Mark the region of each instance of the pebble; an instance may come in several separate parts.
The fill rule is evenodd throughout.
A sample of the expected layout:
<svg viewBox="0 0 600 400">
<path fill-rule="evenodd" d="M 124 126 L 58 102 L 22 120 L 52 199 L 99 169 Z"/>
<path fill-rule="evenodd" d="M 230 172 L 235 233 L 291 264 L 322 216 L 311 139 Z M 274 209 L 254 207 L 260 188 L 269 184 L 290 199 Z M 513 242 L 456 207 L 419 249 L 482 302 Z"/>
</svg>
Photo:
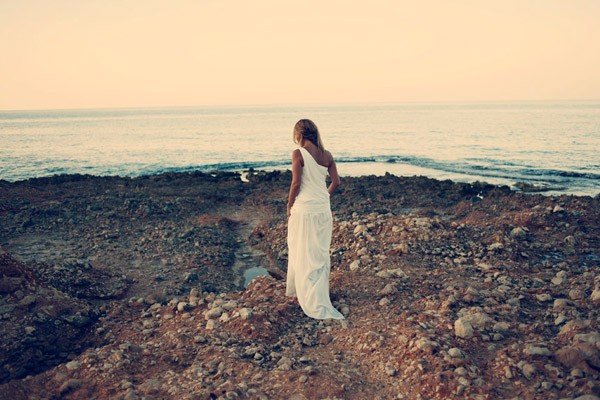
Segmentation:
<svg viewBox="0 0 600 400">
<path fill-rule="evenodd" d="M 462 350 L 458 348 L 455 347 L 448 350 L 448 354 L 450 357 L 457 358 L 464 358 L 464 354 Z"/>
<path fill-rule="evenodd" d="M 395 368 L 394 368 L 390 365 L 386 365 L 385 367 L 385 371 L 387 375 L 391 376 L 395 376 L 397 372 Z"/>
<path fill-rule="evenodd" d="M 553 300 L 553 297 L 549 294 L 545 293 L 543 294 L 537 294 L 536 297 L 537 300 L 543 302 L 548 302 Z"/>
<path fill-rule="evenodd" d="M 553 353 L 548 349 L 544 347 L 540 347 L 532 345 L 528 345 L 524 350 L 524 353 L 531 356 L 544 356 L 548 357 L 553 355 Z"/>
<path fill-rule="evenodd" d="M 250 319 L 252 315 L 252 313 L 251 309 L 247 308 L 242 308 L 241 310 L 240 308 L 239 314 L 241 319 L 246 320 Z"/>
<path fill-rule="evenodd" d="M 471 323 L 467 320 L 463 318 L 460 318 L 455 321 L 454 326 L 455 334 L 457 337 L 464 338 L 471 338 L 473 335 L 473 328 Z"/>
<path fill-rule="evenodd" d="M 384 298 L 380 299 L 379 304 L 381 306 L 386 306 L 390 304 L 392 302 L 386 297 L 382 297 Z"/>
<path fill-rule="evenodd" d="M 351 271 L 356 271 L 360 266 L 360 260 L 357 259 L 351 263 L 349 267 Z"/>
<path fill-rule="evenodd" d="M 80 368 L 80 364 L 79 362 L 74 360 L 69 362 L 65 365 L 67 369 L 71 371 L 76 370 Z"/>
<path fill-rule="evenodd" d="M 208 320 L 212 320 L 217 319 L 221 316 L 223 312 L 223 308 L 217 306 L 205 312 L 205 319 Z"/>
</svg>

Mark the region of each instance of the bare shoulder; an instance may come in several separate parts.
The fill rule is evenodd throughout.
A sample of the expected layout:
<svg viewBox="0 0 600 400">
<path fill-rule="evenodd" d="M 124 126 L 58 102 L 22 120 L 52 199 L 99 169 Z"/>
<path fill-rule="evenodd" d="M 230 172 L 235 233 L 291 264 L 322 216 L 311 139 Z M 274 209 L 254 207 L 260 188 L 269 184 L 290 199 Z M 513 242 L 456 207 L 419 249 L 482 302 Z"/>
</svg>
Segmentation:
<svg viewBox="0 0 600 400">
<path fill-rule="evenodd" d="M 334 163 L 334 159 L 333 156 L 330 151 L 326 150 L 325 151 L 326 166 L 327 165 L 329 166 Z"/>
<path fill-rule="evenodd" d="M 299 161 L 303 166 L 303 158 L 300 150 L 299 149 L 295 149 L 292 153 L 292 162 L 297 162 Z"/>
</svg>

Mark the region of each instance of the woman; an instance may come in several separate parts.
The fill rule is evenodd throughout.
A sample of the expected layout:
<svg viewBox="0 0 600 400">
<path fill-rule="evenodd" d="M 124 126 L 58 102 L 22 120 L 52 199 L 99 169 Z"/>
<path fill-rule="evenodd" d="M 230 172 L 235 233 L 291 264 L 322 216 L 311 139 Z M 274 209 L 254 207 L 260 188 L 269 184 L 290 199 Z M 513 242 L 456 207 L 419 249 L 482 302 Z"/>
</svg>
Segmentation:
<svg viewBox="0 0 600 400">
<path fill-rule="evenodd" d="M 288 226 L 288 263 L 286 296 L 297 296 L 300 305 L 307 316 L 317 319 L 344 319 L 343 315 L 332 306 L 329 295 L 330 257 L 329 250 L 332 232 L 332 217 L 329 197 L 340 184 L 335 162 L 330 152 L 324 149 L 317 127 L 311 120 L 303 119 L 296 123 L 293 133 L 293 141 L 301 147 L 292 153 L 292 179 L 287 206 Z M 329 172 L 331 184 L 326 188 L 326 177 Z"/>
</svg>

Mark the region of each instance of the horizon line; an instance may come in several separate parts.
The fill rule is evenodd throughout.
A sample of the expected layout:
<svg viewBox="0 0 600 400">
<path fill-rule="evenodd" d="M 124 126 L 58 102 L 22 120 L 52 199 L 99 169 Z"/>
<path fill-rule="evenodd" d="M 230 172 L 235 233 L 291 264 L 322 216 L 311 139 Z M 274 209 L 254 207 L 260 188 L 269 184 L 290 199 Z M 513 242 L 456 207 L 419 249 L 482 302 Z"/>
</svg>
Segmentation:
<svg viewBox="0 0 600 400">
<path fill-rule="evenodd" d="M 44 108 L 0 109 L 0 113 L 9 112 L 59 111 L 96 110 L 110 110 L 121 109 L 125 110 L 146 109 L 205 108 L 241 108 L 248 107 L 255 108 L 278 107 L 317 107 L 340 106 L 376 105 L 411 104 L 463 104 L 486 103 L 522 103 L 565 102 L 589 102 L 600 101 L 600 98 L 564 98 L 562 99 L 493 99 L 481 100 L 417 100 L 395 101 L 366 101 L 315 103 L 307 103 L 303 102 L 293 103 L 262 103 L 246 104 L 242 103 L 230 104 L 207 104 L 185 105 L 165 105 L 155 106 L 151 105 L 127 106 L 96 106 Z"/>
</svg>

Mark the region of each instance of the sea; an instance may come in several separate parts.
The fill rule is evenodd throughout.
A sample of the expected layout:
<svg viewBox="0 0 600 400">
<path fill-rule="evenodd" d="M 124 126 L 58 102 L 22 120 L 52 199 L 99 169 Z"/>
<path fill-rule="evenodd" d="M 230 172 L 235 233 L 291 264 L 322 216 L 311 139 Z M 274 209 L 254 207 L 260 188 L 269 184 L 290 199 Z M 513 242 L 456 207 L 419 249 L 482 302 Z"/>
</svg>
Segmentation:
<svg viewBox="0 0 600 400">
<path fill-rule="evenodd" d="M 0 180 L 13 181 L 63 174 L 119 175 L 133 177 L 167 172 L 273 170 L 290 169 L 291 152 L 297 147 L 292 140 L 293 126 L 298 119 L 309 118 L 318 125 L 325 146 L 334 155 L 340 176 L 352 176 L 393 174 L 400 176 L 423 176 L 460 182 L 485 182 L 510 186 L 516 190 L 525 187 L 548 194 L 598 195 L 600 191 L 600 101 L 574 101 L 363 104 L 142 108 L 0 111 Z"/>
</svg>

